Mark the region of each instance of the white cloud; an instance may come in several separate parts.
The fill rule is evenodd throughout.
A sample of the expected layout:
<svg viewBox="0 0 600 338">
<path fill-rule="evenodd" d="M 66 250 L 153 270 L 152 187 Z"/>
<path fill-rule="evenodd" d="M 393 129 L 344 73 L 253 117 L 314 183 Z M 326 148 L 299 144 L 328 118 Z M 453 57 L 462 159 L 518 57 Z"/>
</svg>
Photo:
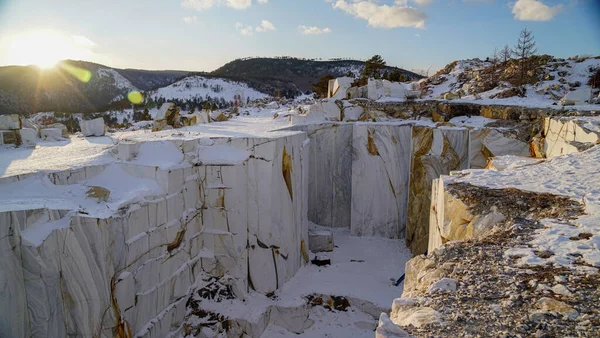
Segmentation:
<svg viewBox="0 0 600 338">
<path fill-rule="evenodd" d="M 197 17 L 195 16 L 187 16 L 189 17 L 184 17 L 183 20 L 186 24 L 190 24 L 197 23 Z"/>
<path fill-rule="evenodd" d="M 239 22 L 235 24 L 236 30 L 237 30 L 243 35 L 247 36 L 251 36 L 255 33 L 253 32 L 255 31 L 259 33 L 276 30 L 276 28 L 270 21 L 266 20 L 262 20 L 260 25 L 255 28 L 252 26 L 243 24 Z"/>
<path fill-rule="evenodd" d="M 264 4 L 268 3 L 268 0 L 258 0 L 259 5 L 260 4 Z"/>
<path fill-rule="evenodd" d="M 308 35 L 317 35 L 329 33 L 331 32 L 331 29 L 326 27 L 322 29 L 314 26 L 308 26 L 300 25 L 302 26 L 298 26 L 298 28 L 301 34 Z"/>
<path fill-rule="evenodd" d="M 518 0 L 514 5 L 512 12 L 515 16 L 513 17 L 517 20 L 526 21 L 549 21 L 561 11 L 563 7 L 562 5 L 558 5 L 551 7 L 546 5 L 538 0 Z"/>
<path fill-rule="evenodd" d="M 370 26 L 378 28 L 388 28 L 407 27 L 424 28 L 425 21 L 428 17 L 425 13 L 415 8 L 406 5 L 406 0 L 398 0 L 392 5 L 377 5 L 376 3 L 369 1 L 351 0 L 351 2 L 342 0 L 338 0 L 333 3 L 333 7 L 346 12 L 358 18 L 366 20 Z M 335 0 L 327 0 L 331 2 Z"/>
<path fill-rule="evenodd" d="M 209 9 L 215 6 L 225 5 L 228 7 L 240 10 L 248 8 L 252 5 L 252 0 L 184 0 L 181 4 L 182 7 L 187 8 L 194 9 L 198 11 L 201 11 Z M 265 3 L 265 0 L 259 0 L 259 3 Z"/>
<path fill-rule="evenodd" d="M 417 33 L 416 32 L 415 37 L 420 37 L 421 35 Z"/>
<path fill-rule="evenodd" d="M 200 11 L 211 8 L 212 7 L 216 5 L 221 1 L 219 0 L 184 0 L 181 4 L 182 7 L 187 8 L 196 9 L 194 10 Z"/>
<path fill-rule="evenodd" d="M 256 31 L 259 32 L 273 31 L 277 29 L 276 28 L 271 22 L 266 20 L 262 20 L 260 26 L 256 27 Z"/>
<path fill-rule="evenodd" d="M 226 0 L 226 2 L 227 6 L 236 9 L 245 9 L 251 6 L 252 4 L 252 0 Z"/>
</svg>

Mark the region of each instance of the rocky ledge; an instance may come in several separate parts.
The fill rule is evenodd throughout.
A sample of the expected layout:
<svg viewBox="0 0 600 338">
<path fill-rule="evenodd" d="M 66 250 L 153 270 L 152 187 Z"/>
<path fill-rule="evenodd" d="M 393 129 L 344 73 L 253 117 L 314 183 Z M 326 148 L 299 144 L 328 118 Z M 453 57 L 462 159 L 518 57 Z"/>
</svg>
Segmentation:
<svg viewBox="0 0 600 338">
<path fill-rule="evenodd" d="M 600 172 L 597 165 L 600 155 L 600 147 L 596 146 L 589 150 L 502 171 L 486 170 L 471 170 L 458 173 L 454 177 L 442 176 L 432 198 L 430 234 L 439 238 L 429 243 L 429 254 L 415 257 L 407 263 L 404 294 L 393 302 L 391 314 L 381 314 L 377 337 L 457 337 L 475 336 L 498 337 L 596 337 L 600 329 L 600 226 Z"/>
</svg>

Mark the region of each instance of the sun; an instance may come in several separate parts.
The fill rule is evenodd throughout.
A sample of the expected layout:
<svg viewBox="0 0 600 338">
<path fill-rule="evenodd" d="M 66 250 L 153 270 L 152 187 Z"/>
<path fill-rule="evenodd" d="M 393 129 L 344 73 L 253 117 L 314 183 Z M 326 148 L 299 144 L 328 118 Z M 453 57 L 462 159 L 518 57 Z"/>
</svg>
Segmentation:
<svg viewBox="0 0 600 338">
<path fill-rule="evenodd" d="M 48 69 L 54 67 L 60 60 L 67 59 L 82 59 L 90 51 L 81 45 L 78 37 L 51 30 L 36 30 L 17 35 L 11 37 L 11 42 L 8 49 L 9 58 L 12 64 L 27 65 L 35 65 L 43 69 Z"/>
</svg>

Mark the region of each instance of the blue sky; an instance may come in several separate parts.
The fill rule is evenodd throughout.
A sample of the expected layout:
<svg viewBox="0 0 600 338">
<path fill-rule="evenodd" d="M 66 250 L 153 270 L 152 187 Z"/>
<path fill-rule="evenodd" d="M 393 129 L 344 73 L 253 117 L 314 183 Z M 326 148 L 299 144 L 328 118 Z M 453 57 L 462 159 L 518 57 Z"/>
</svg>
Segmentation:
<svg viewBox="0 0 600 338">
<path fill-rule="evenodd" d="M 299 0 L 5 0 L 0 0 L 0 65 L 42 63 L 53 58 L 68 58 L 83 59 L 121 68 L 204 70 L 210 71 L 235 58 L 251 56 L 292 56 L 312 58 L 344 57 L 364 59 L 379 53 L 391 64 L 408 69 L 439 69 L 453 60 L 476 57 L 484 58 L 490 54 L 495 46 L 514 45 L 522 28 L 527 27 L 535 33 L 539 52 L 562 57 L 585 54 L 600 55 L 600 1 L 593 0 Z"/>
</svg>

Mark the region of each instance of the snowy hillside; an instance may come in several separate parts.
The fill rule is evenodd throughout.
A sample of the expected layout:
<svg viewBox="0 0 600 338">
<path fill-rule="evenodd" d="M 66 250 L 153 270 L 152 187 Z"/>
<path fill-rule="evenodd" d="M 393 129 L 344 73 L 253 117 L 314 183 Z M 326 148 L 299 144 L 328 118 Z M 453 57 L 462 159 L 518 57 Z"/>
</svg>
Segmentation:
<svg viewBox="0 0 600 338">
<path fill-rule="evenodd" d="M 218 78 L 210 78 L 199 76 L 190 76 L 168 86 L 149 93 L 153 99 L 163 98 L 167 100 L 172 99 L 178 99 L 182 100 L 191 99 L 206 99 L 210 98 L 215 99 L 222 99 L 228 102 L 234 101 L 237 94 L 244 103 L 249 99 L 250 101 L 258 99 L 267 98 L 267 95 L 251 88 L 244 83 Z"/>
<path fill-rule="evenodd" d="M 527 75 L 524 93 L 518 90 L 515 84 L 519 73 L 518 62 L 514 60 L 494 65 L 488 62 L 477 59 L 455 61 L 430 78 L 420 81 L 423 99 L 442 99 L 447 98 L 463 100 L 476 100 L 482 103 L 490 103 L 547 107 L 556 104 L 569 92 L 580 91 L 584 92 L 591 101 L 598 96 L 598 88 L 594 89 L 588 84 L 591 78 L 600 68 L 600 58 L 589 58 L 557 59 L 547 56 L 541 56 L 531 61 L 532 65 Z"/>
<path fill-rule="evenodd" d="M 106 77 L 111 78 L 114 82 L 114 86 L 120 89 L 129 90 L 138 90 L 130 81 L 125 78 L 115 70 L 110 68 L 99 68 L 97 71 L 98 76 L 102 78 Z"/>
</svg>

